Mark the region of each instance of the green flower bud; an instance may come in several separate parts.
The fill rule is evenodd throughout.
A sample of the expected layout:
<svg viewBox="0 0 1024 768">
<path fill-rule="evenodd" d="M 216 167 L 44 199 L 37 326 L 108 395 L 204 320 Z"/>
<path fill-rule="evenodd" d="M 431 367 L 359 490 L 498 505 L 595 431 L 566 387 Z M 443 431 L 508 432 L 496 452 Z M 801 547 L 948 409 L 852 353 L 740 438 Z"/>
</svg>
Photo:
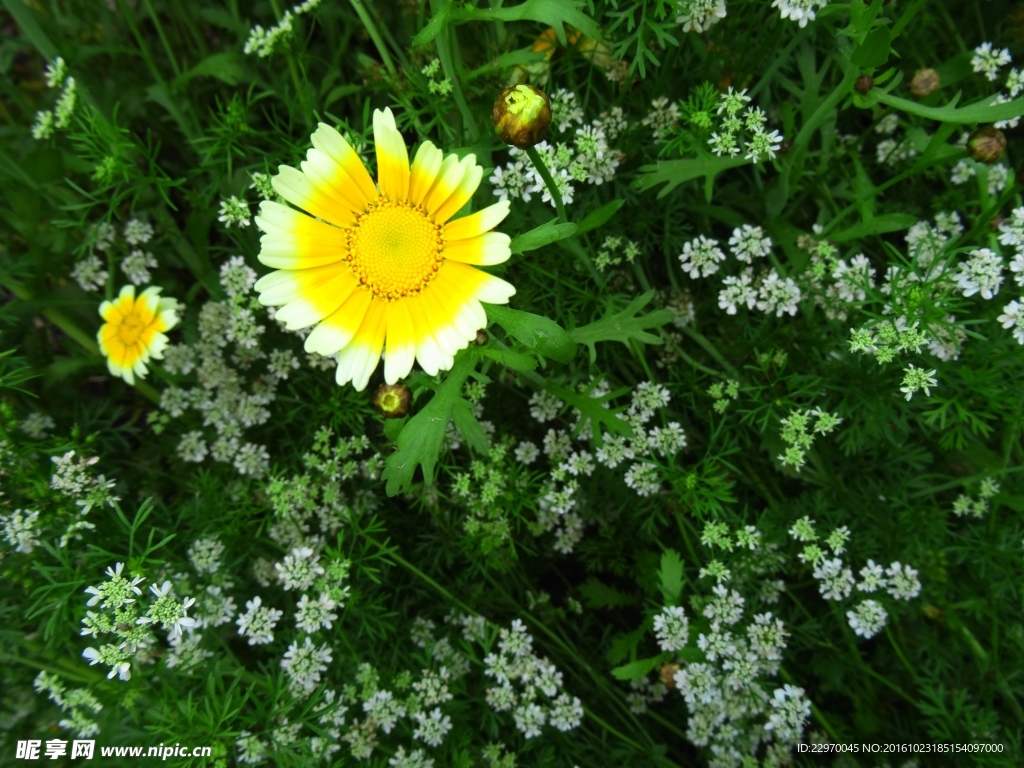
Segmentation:
<svg viewBox="0 0 1024 768">
<path fill-rule="evenodd" d="M 533 147 L 544 139 L 552 119 L 552 115 L 549 96 L 534 86 L 523 84 L 504 89 L 495 102 L 492 111 L 492 119 L 497 133 L 504 142 L 522 149 Z"/>
<path fill-rule="evenodd" d="M 986 126 L 976 130 L 970 135 L 967 146 L 969 156 L 977 161 L 988 164 L 992 164 L 998 161 L 1004 154 L 1007 142 L 1004 134 L 999 130 L 991 126 Z"/>
<path fill-rule="evenodd" d="M 912 94 L 918 98 L 922 98 L 930 94 L 939 88 L 941 83 L 940 75 L 936 70 L 929 68 L 923 68 L 916 71 L 910 82 L 909 87 Z"/>
<path fill-rule="evenodd" d="M 411 402 L 411 391 L 407 386 L 400 384 L 393 385 L 383 384 L 376 391 L 373 403 L 376 409 L 386 418 L 401 418 L 409 413 Z"/>
</svg>

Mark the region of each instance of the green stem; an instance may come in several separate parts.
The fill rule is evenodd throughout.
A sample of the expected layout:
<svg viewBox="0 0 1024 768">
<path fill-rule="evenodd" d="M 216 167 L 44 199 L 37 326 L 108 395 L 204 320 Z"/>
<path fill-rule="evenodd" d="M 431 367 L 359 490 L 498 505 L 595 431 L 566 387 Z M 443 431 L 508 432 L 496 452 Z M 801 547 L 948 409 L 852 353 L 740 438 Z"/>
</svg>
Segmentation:
<svg viewBox="0 0 1024 768">
<path fill-rule="evenodd" d="M 381 37 L 376 25 L 363 4 L 362 0 L 350 0 L 353 7 L 378 51 L 386 68 L 392 76 L 397 75 L 397 70 L 393 61 Z"/>
<path fill-rule="evenodd" d="M 553 178 L 548 169 L 543 159 L 535 147 L 529 147 L 525 151 L 536 169 L 541 176 L 555 204 L 560 223 L 567 223 L 568 221 L 562 197 Z"/>
<path fill-rule="evenodd" d="M 712 343 L 697 331 L 687 326 L 682 329 L 685 334 L 695 341 L 728 373 L 734 378 L 739 379 L 739 373 L 733 366 L 726 361 L 724 357 Z"/>
<path fill-rule="evenodd" d="M 308 88 L 303 87 L 303 84 L 295 65 L 295 60 L 289 51 L 285 55 L 287 62 L 290 76 L 296 91 L 296 95 L 300 102 L 300 110 L 303 118 L 307 126 L 311 125 L 312 121 L 312 106 L 309 100 Z M 282 15 L 278 0 L 271 0 L 271 5 L 278 20 Z"/>
<path fill-rule="evenodd" d="M 459 109 L 462 127 L 461 133 L 468 131 L 470 143 L 476 143 L 480 137 L 480 133 L 475 120 L 463 93 L 457 67 L 456 67 L 453 49 L 457 44 L 457 40 L 454 30 L 450 27 L 446 26 L 438 36 L 436 43 L 438 54 L 442 69 L 453 88 L 453 96 Z"/>
<path fill-rule="evenodd" d="M 167 39 L 160 21 L 151 4 L 151 0 L 144 0 L 145 6 L 156 28 L 159 37 L 177 78 L 181 75 L 181 70 L 173 51 Z"/>
<path fill-rule="evenodd" d="M 157 66 L 147 43 L 140 31 L 131 12 L 124 0 L 117 0 L 118 6 L 135 39 L 141 54 L 156 83 L 164 92 L 168 99 L 168 109 L 177 122 L 190 143 L 194 142 L 198 133 L 192 124 L 178 108 L 164 79 Z"/>
</svg>

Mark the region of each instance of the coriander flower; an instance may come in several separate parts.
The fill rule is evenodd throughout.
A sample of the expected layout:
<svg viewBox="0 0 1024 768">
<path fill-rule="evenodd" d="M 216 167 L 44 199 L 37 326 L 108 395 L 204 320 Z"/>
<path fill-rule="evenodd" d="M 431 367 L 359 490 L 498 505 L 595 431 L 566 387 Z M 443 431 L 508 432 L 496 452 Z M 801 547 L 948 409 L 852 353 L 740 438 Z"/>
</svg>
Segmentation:
<svg viewBox="0 0 1024 768">
<path fill-rule="evenodd" d="M 240 636 L 247 637 L 250 645 L 266 644 L 273 641 L 273 630 L 277 623 L 283 615 L 283 611 L 263 606 L 261 597 L 257 596 L 246 602 L 247 611 L 239 616 L 236 622 Z"/>
<path fill-rule="evenodd" d="M 221 200 L 218 221 L 224 223 L 226 227 L 230 228 L 231 226 L 248 227 L 251 222 L 251 214 L 247 201 L 232 194 L 229 198 Z"/>
<path fill-rule="evenodd" d="M 868 599 L 861 602 L 855 609 L 847 611 L 846 615 L 850 626 L 856 634 L 868 639 L 875 636 L 885 625 L 888 615 L 884 608 L 876 600 Z"/>
<path fill-rule="evenodd" d="M 148 223 L 138 219 L 132 218 L 126 224 L 123 233 L 125 239 L 128 244 L 132 246 L 137 246 L 145 244 L 153 237 L 154 231 L 153 227 Z"/>
<path fill-rule="evenodd" d="M 717 240 L 701 235 L 683 245 L 683 252 L 678 256 L 684 271 L 693 279 L 700 277 L 707 277 L 717 272 L 721 262 L 725 260 L 726 255 L 720 248 Z"/>
<path fill-rule="evenodd" d="M 762 227 L 745 224 L 734 229 L 728 242 L 732 253 L 738 260 L 746 264 L 752 264 L 754 258 L 761 258 L 766 256 L 770 253 L 772 242 L 770 238 L 765 235 Z"/>
<path fill-rule="evenodd" d="M 756 306 L 758 294 L 753 285 L 751 272 L 748 268 L 739 275 L 726 277 L 723 281 L 724 288 L 719 292 L 718 305 L 730 315 L 736 315 L 738 306 L 746 305 L 748 309 L 752 309 Z"/>
<path fill-rule="evenodd" d="M 1019 300 L 1013 300 L 1003 307 L 1003 313 L 996 319 L 1001 323 L 1002 327 L 1008 329 L 1012 328 L 1012 334 L 1019 344 L 1024 345 L 1024 297 Z"/>
<path fill-rule="evenodd" d="M 761 285 L 758 294 L 757 308 L 767 313 L 773 313 L 780 318 L 784 313 L 792 316 L 796 314 L 799 301 L 803 298 L 801 290 L 792 278 L 781 278 L 773 268 Z"/>
<path fill-rule="evenodd" d="M 994 50 L 991 42 L 984 42 L 975 49 L 971 62 L 974 72 L 984 74 L 987 80 L 994 81 L 999 77 L 999 70 L 1012 60 L 1008 49 Z"/>
<path fill-rule="evenodd" d="M 789 19 L 798 23 L 801 28 L 806 27 L 807 23 L 814 20 L 816 16 L 816 10 L 822 8 L 828 4 L 828 0 L 773 0 L 772 7 L 779 8 L 783 19 Z"/>
<path fill-rule="evenodd" d="M 747 142 L 745 159 L 751 160 L 756 163 L 762 162 L 764 155 L 772 161 L 781 147 L 782 137 L 776 129 L 769 133 L 758 128 Z"/>
<path fill-rule="evenodd" d="M 937 379 L 935 379 L 936 370 L 933 369 L 928 371 L 918 368 L 912 364 L 904 369 L 905 375 L 900 390 L 906 394 L 905 400 L 910 401 L 916 392 L 923 390 L 926 396 L 930 396 L 930 387 L 937 387 Z"/>
<path fill-rule="evenodd" d="M 725 0 L 684 0 L 680 5 L 681 11 L 676 20 L 681 26 L 683 32 L 694 31 L 700 33 L 705 31 L 727 15 Z"/>
<path fill-rule="evenodd" d="M 689 624 L 684 609 L 678 606 L 670 606 L 663 609 L 654 619 L 654 632 L 661 649 L 666 652 L 678 651 L 687 645 L 689 633 Z"/>
<path fill-rule="evenodd" d="M 727 132 L 720 134 L 712 131 L 711 137 L 707 143 L 711 146 L 711 150 L 715 155 L 720 157 L 724 155 L 731 156 L 738 154 L 740 150 L 736 143 L 735 134 Z"/>
</svg>

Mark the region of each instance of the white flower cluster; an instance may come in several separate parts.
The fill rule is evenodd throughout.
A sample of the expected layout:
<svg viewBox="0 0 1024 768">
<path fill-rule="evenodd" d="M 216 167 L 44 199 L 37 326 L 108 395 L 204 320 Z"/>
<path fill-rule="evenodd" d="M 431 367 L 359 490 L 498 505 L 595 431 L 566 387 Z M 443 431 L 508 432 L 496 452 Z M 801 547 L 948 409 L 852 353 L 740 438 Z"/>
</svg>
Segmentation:
<svg viewBox="0 0 1024 768">
<path fill-rule="evenodd" d="M 992 42 L 985 42 L 974 49 L 971 62 L 974 72 L 984 74 L 987 80 L 994 81 L 998 79 L 1000 69 L 1004 66 L 1010 64 L 1012 60 L 1008 49 L 994 49 Z"/>
<path fill-rule="evenodd" d="M 293 31 L 293 22 L 296 18 L 313 10 L 320 4 L 321 0 L 307 0 L 284 12 L 280 21 L 268 30 L 259 25 L 255 25 L 251 30 L 243 50 L 247 54 L 255 54 L 260 58 L 265 58 L 271 55 L 276 47 L 292 36 Z"/>
<path fill-rule="evenodd" d="M 35 121 L 32 127 L 31 132 L 34 139 L 39 140 L 50 139 L 56 130 L 66 130 L 70 125 L 77 100 L 77 95 L 75 79 L 67 75 L 67 67 L 62 57 L 58 57 L 48 64 L 45 73 L 47 85 L 51 89 L 62 88 L 53 110 L 45 110 L 37 111 Z"/>
<path fill-rule="evenodd" d="M 1009 180 L 1009 168 L 1002 162 L 990 165 L 982 163 L 970 158 L 966 158 L 955 164 L 950 173 L 950 181 L 955 185 L 962 185 L 977 175 L 980 169 L 985 173 L 987 182 L 987 191 L 989 196 L 996 197 L 1002 193 Z"/>
<path fill-rule="evenodd" d="M 725 0 L 677 0 L 677 5 L 679 12 L 676 19 L 684 32 L 693 31 L 700 33 L 705 31 L 722 19 L 726 17 L 727 13 Z"/>
<path fill-rule="evenodd" d="M 561 135 L 536 145 L 535 149 L 541 156 L 554 181 L 563 202 L 570 205 L 575 191 L 574 184 L 581 183 L 599 185 L 612 180 L 621 161 L 621 154 L 610 145 L 626 127 L 622 109 L 616 106 L 590 123 L 585 125 L 575 94 L 561 88 L 551 94 L 553 132 Z M 539 192 L 543 201 L 554 207 L 555 203 L 542 177 L 523 150 L 511 146 L 509 153 L 512 159 L 506 166 L 497 166 L 489 179 L 495 195 L 502 200 L 520 199 L 526 202 Z"/>
<path fill-rule="evenodd" d="M 872 594 L 884 589 L 893 599 L 908 601 L 917 597 L 921 590 L 918 571 L 897 561 L 884 570 L 870 558 L 859 572 L 860 579 L 855 579 L 852 569 L 838 556 L 844 553 L 850 533 L 846 526 L 836 529 L 822 542 L 832 550 L 833 557 L 829 557 L 818 542 L 820 538 L 814 529 L 815 523 L 807 516 L 797 521 L 790 530 L 791 537 L 806 544 L 798 557 L 803 562 L 813 564 L 813 575 L 819 584 L 819 590 L 824 599 L 839 602 L 850 598 L 853 593 Z M 865 599 L 846 612 L 849 624 L 856 634 L 865 638 L 871 638 L 885 626 L 888 614 L 883 606 L 875 599 Z"/>
<path fill-rule="evenodd" d="M 562 674 L 548 659 L 539 657 L 533 651 L 533 640 L 522 621 L 517 619 L 507 629 L 502 627 L 497 652 L 491 652 L 484 659 L 484 674 L 495 682 L 486 692 L 486 699 L 490 707 L 497 712 L 511 712 L 517 728 L 527 740 L 539 736 L 544 726 L 549 725 L 560 731 L 567 732 L 579 726 L 583 716 L 582 706 L 578 698 L 568 695 L 562 687 Z"/>
<path fill-rule="evenodd" d="M 108 678 L 118 677 L 123 681 L 131 678 L 131 660 L 137 656 L 143 662 L 152 660 L 149 650 L 156 642 L 150 626 L 159 624 L 167 633 L 169 639 L 180 638 L 183 632 L 196 626 L 196 619 L 188 616 L 187 611 L 195 602 L 194 597 L 180 601 L 173 595 L 171 582 L 166 580 L 161 585 L 151 584 L 150 591 L 155 599 L 147 606 L 137 599 L 143 594 L 139 586 L 145 579 L 137 574 L 130 579 L 123 575 L 124 563 L 119 562 L 106 570 L 108 580 L 98 586 L 90 586 L 84 591 L 92 596 L 87 603 L 88 608 L 98 607 L 98 611 L 87 610 L 80 635 L 98 638 L 104 635 L 114 635 L 115 640 L 97 648 L 87 647 L 82 655 L 93 665 L 100 663 L 110 667 Z"/>
<path fill-rule="evenodd" d="M 741 629 L 747 602 L 738 592 L 718 584 L 704 604 L 702 615 L 710 622 L 707 631 L 699 632 L 695 645 L 704 653 L 705 661 L 674 664 L 663 669 L 662 674 L 670 673 L 676 688 L 686 701 L 689 712 L 686 735 L 695 746 L 710 748 L 715 764 L 736 765 L 753 756 L 766 744 L 769 756 L 784 757 L 800 738 L 809 715 L 810 705 L 802 690 L 788 685 L 770 691 L 771 679 L 778 675 L 787 634 L 782 622 L 770 612 L 758 613 Z M 682 609 L 668 607 L 655 620 L 655 632 L 663 651 L 675 653 L 688 646 L 689 627 Z"/>
<path fill-rule="evenodd" d="M 41 533 L 39 523 L 39 511 L 16 509 L 6 515 L 0 515 L 0 525 L 3 529 L 4 537 L 10 546 L 14 548 L 14 552 L 29 553 L 39 546 Z"/>
<path fill-rule="evenodd" d="M 261 310 L 250 294 L 257 275 L 240 256 L 232 256 L 221 266 L 220 282 L 228 296 L 228 301 L 208 301 L 200 310 L 198 318 L 198 342 L 172 345 L 165 351 L 164 366 L 169 373 L 180 376 L 195 374 L 199 386 L 189 387 L 171 385 L 161 392 L 160 407 L 169 418 L 176 419 L 193 410 L 201 414 L 203 427 L 212 427 L 217 437 L 209 443 L 202 429 L 193 429 L 183 433 L 178 446 L 178 456 L 186 462 L 203 462 L 208 456 L 217 462 L 232 463 L 239 474 L 259 478 L 268 471 L 270 455 L 264 446 L 242 441 L 245 429 L 266 423 L 270 417 L 269 405 L 275 400 L 277 386 L 300 364 L 296 355 L 289 349 L 274 349 L 268 356 L 259 345 L 266 328 L 258 322 L 256 312 Z M 267 360 L 267 372 L 255 375 L 248 387 L 243 373 L 260 360 Z M 233 356 L 227 357 L 231 343 L 235 346 Z"/>
<path fill-rule="evenodd" d="M 45 693 L 61 709 L 65 716 L 56 725 L 71 731 L 80 739 L 91 739 L 99 733 L 99 726 L 93 717 L 102 709 L 102 704 L 85 688 L 68 690 L 62 680 L 54 673 L 43 671 L 38 674 L 33 683 L 35 690 L 40 693 Z"/>
<path fill-rule="evenodd" d="M 828 0 L 773 0 L 772 7 L 779 8 L 783 19 L 789 19 L 798 23 L 801 28 L 805 27 L 809 21 L 813 21 L 816 17 L 816 11 L 828 5 Z"/>
</svg>

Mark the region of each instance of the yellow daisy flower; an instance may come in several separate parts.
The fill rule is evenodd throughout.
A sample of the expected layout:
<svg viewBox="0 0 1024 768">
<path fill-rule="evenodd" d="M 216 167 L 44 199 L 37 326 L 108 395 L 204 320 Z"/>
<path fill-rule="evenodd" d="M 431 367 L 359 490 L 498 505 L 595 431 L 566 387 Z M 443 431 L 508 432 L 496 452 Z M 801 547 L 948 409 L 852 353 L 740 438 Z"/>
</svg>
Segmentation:
<svg viewBox="0 0 1024 768">
<path fill-rule="evenodd" d="M 504 304 L 515 292 L 514 286 L 473 266 L 500 264 L 510 258 L 509 236 L 491 231 L 510 212 L 507 200 L 462 218 L 450 220 L 471 198 L 483 177 L 474 155 L 446 157 L 430 140 L 421 144 L 410 167 L 407 149 L 390 109 L 374 111 L 373 122 L 378 172 L 376 186 L 353 148 L 338 131 L 322 122 L 312 136 L 312 146 L 300 170 L 282 165 L 271 183 L 283 198 L 311 215 L 265 200 L 255 221 L 262 231 L 260 261 L 276 270 L 256 282 L 261 304 L 280 307 L 275 316 L 293 331 L 315 325 L 305 342 L 305 351 L 338 356 L 337 384 L 352 382 L 357 391 L 365 388 L 384 351 L 384 377 L 389 385 L 408 375 L 415 360 L 431 375 L 452 368 L 454 357 L 488 324 L 481 302 Z"/>
<path fill-rule="evenodd" d="M 108 369 L 112 375 L 121 377 L 133 385 L 135 376 L 144 377 L 148 371 L 146 364 L 151 358 L 161 359 L 169 339 L 163 332 L 172 329 L 178 322 L 176 299 L 159 297 L 161 288 L 155 286 L 147 288 L 136 298 L 134 285 L 125 285 L 115 301 L 104 301 L 99 308 L 99 313 L 104 321 L 97 335 L 100 350 L 107 357 Z"/>
</svg>

